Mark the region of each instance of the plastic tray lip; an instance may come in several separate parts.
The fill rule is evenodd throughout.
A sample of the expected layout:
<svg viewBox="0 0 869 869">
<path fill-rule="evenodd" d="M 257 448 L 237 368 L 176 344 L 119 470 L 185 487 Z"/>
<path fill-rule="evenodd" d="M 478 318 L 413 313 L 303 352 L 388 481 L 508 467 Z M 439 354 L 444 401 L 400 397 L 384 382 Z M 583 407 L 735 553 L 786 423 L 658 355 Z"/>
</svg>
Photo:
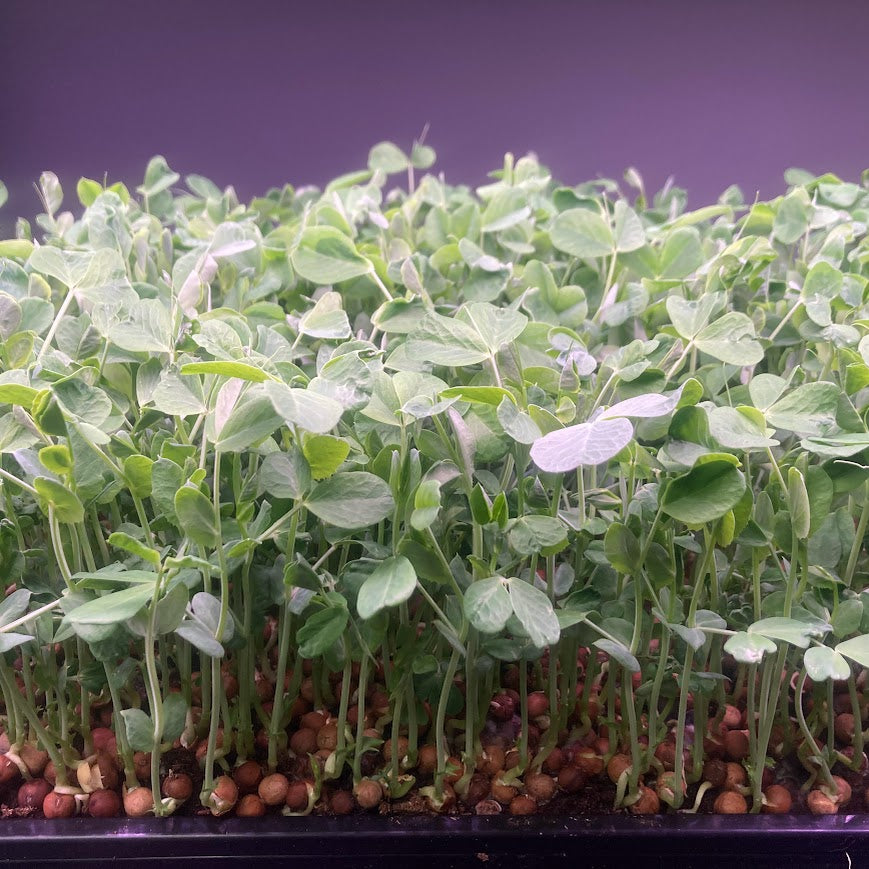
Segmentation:
<svg viewBox="0 0 869 869">
<path fill-rule="evenodd" d="M 869 845 L 869 812 L 821 817 L 809 815 L 666 815 L 639 817 L 620 814 L 604 816 L 537 816 L 525 817 L 495 816 L 357 815 L 341 817 L 270 817 L 254 819 L 200 817 L 125 819 L 76 818 L 63 820 L 27 819 L 0 820 L 0 852 L 12 842 L 56 842 L 112 839 L 229 840 L 272 839 L 329 841 L 371 839 L 380 841 L 417 839 L 458 838 L 514 839 L 532 834 L 538 839 L 629 839 L 633 837 L 679 839 L 710 838 L 721 839 L 744 838 L 818 837 L 822 838 L 855 837 Z"/>
<path fill-rule="evenodd" d="M 11 819 L 0 822 L 0 864 L 38 866 L 80 865 L 89 867 L 154 866 L 205 867 L 251 865 L 264 858 L 278 866 L 347 869 L 448 869 L 489 864 L 500 869 L 576 866 L 613 869 L 635 864 L 639 854 L 649 866 L 672 866 L 690 869 L 731 869 L 735 864 L 751 869 L 787 866 L 838 869 L 854 856 L 859 866 L 869 863 L 869 814 L 826 817 L 798 816 L 668 816 L 640 818 L 624 815 L 601 817 L 477 817 L 379 816 L 319 817 L 116 819 L 75 818 L 67 820 Z"/>
</svg>

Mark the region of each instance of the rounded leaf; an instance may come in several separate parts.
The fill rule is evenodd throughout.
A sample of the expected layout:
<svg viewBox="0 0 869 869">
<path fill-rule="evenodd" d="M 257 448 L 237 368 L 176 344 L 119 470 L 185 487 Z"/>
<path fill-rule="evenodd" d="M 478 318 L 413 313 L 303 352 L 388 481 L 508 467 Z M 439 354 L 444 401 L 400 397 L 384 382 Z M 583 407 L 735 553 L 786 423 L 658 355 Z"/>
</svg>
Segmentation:
<svg viewBox="0 0 869 869">
<path fill-rule="evenodd" d="M 511 600 L 505 581 L 502 577 L 496 576 L 473 582 L 465 592 L 463 606 L 466 618 L 479 631 L 486 634 L 495 634 L 502 630 L 513 611 Z"/>
<path fill-rule="evenodd" d="M 544 592 L 518 578 L 511 578 L 509 582 L 509 595 L 514 613 L 533 644 L 540 648 L 556 643 L 560 635 L 560 626 L 551 602 Z"/>
<path fill-rule="evenodd" d="M 364 620 L 370 618 L 385 608 L 396 606 L 408 600 L 416 588 L 416 574 L 410 561 L 401 555 L 385 559 L 363 583 L 357 596 L 357 611 Z"/>
<path fill-rule="evenodd" d="M 579 424 L 551 432 L 534 442 L 531 449 L 531 457 L 541 470 L 549 472 L 567 472 L 582 466 L 598 465 L 616 456 L 633 439 L 633 427 L 629 420 L 622 418 L 610 419 L 599 419 L 593 422 Z"/>
<path fill-rule="evenodd" d="M 322 520 L 342 528 L 352 529 L 366 527 L 381 521 L 394 509 L 394 501 L 388 485 L 384 480 L 368 472 L 357 471 L 353 472 L 339 472 L 317 485 L 306 501 L 307 508 Z"/>
<path fill-rule="evenodd" d="M 369 261 L 358 253 L 351 239 L 335 228 L 327 226 L 317 226 L 304 229 L 298 244 L 291 257 L 292 264 L 297 273 L 307 280 L 319 285 L 330 285 L 361 276 L 370 272 L 372 267 Z"/>
<path fill-rule="evenodd" d="M 775 643 L 766 637 L 759 634 L 751 634 L 741 630 L 728 638 L 724 645 L 724 651 L 733 656 L 738 663 L 751 664 L 757 664 L 761 662 L 764 654 L 775 652 L 777 648 Z"/>
<path fill-rule="evenodd" d="M 828 646 L 816 646 L 807 650 L 804 655 L 804 665 L 808 675 L 814 682 L 820 682 L 828 680 L 841 681 L 848 679 L 851 674 L 851 670 L 845 658 L 838 652 Z"/>
<path fill-rule="evenodd" d="M 591 258 L 610 255 L 614 252 L 615 244 L 611 228 L 599 213 L 580 208 L 575 208 L 563 212 L 557 216 L 550 231 L 552 243 L 556 248 L 573 256 L 583 258 Z"/>
<path fill-rule="evenodd" d="M 672 480 L 665 490 L 662 504 L 664 512 L 671 517 L 688 524 L 697 525 L 713 521 L 720 518 L 737 504 L 742 497 L 746 486 L 744 476 L 732 462 L 721 458 L 695 465 L 689 472 Z"/>
</svg>

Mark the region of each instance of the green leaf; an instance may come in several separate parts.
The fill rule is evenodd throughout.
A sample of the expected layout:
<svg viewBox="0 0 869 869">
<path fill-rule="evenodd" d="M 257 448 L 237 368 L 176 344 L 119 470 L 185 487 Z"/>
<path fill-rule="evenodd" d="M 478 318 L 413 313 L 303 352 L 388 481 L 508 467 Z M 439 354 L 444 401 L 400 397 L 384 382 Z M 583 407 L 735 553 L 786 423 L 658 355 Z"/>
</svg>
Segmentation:
<svg viewBox="0 0 869 869">
<path fill-rule="evenodd" d="M 755 408 L 722 406 L 713 408 L 708 412 L 709 432 L 723 448 L 746 451 L 754 449 L 762 449 L 778 445 L 778 441 L 770 437 L 762 413 Z"/>
<path fill-rule="evenodd" d="M 368 160 L 368 168 L 373 171 L 381 171 L 388 175 L 406 171 L 410 163 L 408 156 L 392 142 L 385 141 L 377 144 L 370 149 Z"/>
<path fill-rule="evenodd" d="M 582 258 L 593 258 L 612 254 L 616 246 L 610 226 L 598 212 L 578 208 L 565 211 L 558 215 L 552 225 L 550 232 L 552 243 L 556 248 L 572 256 Z"/>
<path fill-rule="evenodd" d="M 298 631 L 296 637 L 298 644 L 298 654 L 303 658 L 313 658 L 321 655 L 337 643 L 346 629 L 349 617 L 347 609 L 343 607 L 330 607 L 319 611 L 310 616 Z"/>
<path fill-rule="evenodd" d="M 627 646 L 621 643 L 606 638 L 602 638 L 595 641 L 593 645 L 603 651 L 630 672 L 636 673 L 641 671 L 640 664 Z"/>
<path fill-rule="evenodd" d="M 363 583 L 357 596 L 357 609 L 360 617 L 367 620 L 371 618 L 383 609 L 396 606 L 408 600 L 416 588 L 417 577 L 413 567 L 408 559 L 399 555 L 384 560 Z"/>
<path fill-rule="evenodd" d="M 179 627 L 184 617 L 189 598 L 187 586 L 178 580 L 158 602 L 156 606 L 155 631 L 158 636 L 171 633 Z"/>
<path fill-rule="evenodd" d="M 835 647 L 835 651 L 847 658 L 853 661 L 863 668 L 869 668 L 869 635 L 863 635 L 840 643 Z"/>
<path fill-rule="evenodd" d="M 410 520 L 411 526 L 416 530 L 421 531 L 431 526 L 437 518 L 441 507 L 441 483 L 434 479 L 429 479 L 420 483 L 414 496 L 414 508 Z"/>
<path fill-rule="evenodd" d="M 664 492 L 662 506 L 664 513 L 680 521 L 693 525 L 700 525 L 720 518 L 737 504 L 742 497 L 746 487 L 744 475 L 729 461 L 712 458 L 711 460 L 697 465 L 688 472 L 670 481 Z"/>
<path fill-rule="evenodd" d="M 33 420 L 44 434 L 62 437 L 68 434 L 66 423 L 63 412 L 57 399 L 49 390 L 42 390 L 33 402 L 32 413 Z"/>
<path fill-rule="evenodd" d="M 618 200 L 614 207 L 614 232 L 616 249 L 620 254 L 636 250 L 643 247 L 646 242 L 644 229 L 641 221 L 634 210 L 623 200 Z"/>
<path fill-rule="evenodd" d="M 28 258 L 35 248 L 33 242 L 27 239 L 5 239 L 0 241 L 0 257 L 6 257 L 24 260 Z"/>
<path fill-rule="evenodd" d="M 98 182 L 87 178 L 83 177 L 78 180 L 76 191 L 80 201 L 85 207 L 89 207 L 103 191 L 102 187 Z"/>
<path fill-rule="evenodd" d="M 668 296 L 665 305 L 671 322 L 681 337 L 691 340 L 707 326 L 712 315 L 721 309 L 725 303 L 725 297 L 723 293 L 709 293 L 700 296 L 697 300 L 690 300 L 674 295 Z"/>
<path fill-rule="evenodd" d="M 658 394 L 654 393 L 644 394 L 632 397 L 617 403 L 608 408 L 600 415 L 599 419 L 612 419 L 620 417 L 649 418 L 654 418 L 668 415 L 675 411 L 679 405 L 685 385 L 669 393 Z"/>
<path fill-rule="evenodd" d="M 666 238 L 659 259 L 658 277 L 667 280 L 673 279 L 680 280 L 687 277 L 693 273 L 702 265 L 704 258 L 699 232 L 693 227 L 682 227 L 674 230 Z"/>
<path fill-rule="evenodd" d="M 801 648 L 808 648 L 812 639 L 820 639 L 830 630 L 830 626 L 819 621 L 810 623 L 782 617 L 772 617 L 759 620 L 748 627 L 749 633 L 783 641 Z"/>
<path fill-rule="evenodd" d="M 279 428 L 284 418 L 276 413 L 272 400 L 266 395 L 261 393 L 248 393 L 235 406 L 220 430 L 215 446 L 222 452 L 243 452 L 266 438 Z"/>
<path fill-rule="evenodd" d="M 160 512 L 172 519 L 176 518 L 174 502 L 175 496 L 183 484 L 184 478 L 182 468 L 170 459 L 160 458 L 154 464 L 152 468 L 152 489 L 151 496 L 154 503 Z"/>
<path fill-rule="evenodd" d="M 11 296 L 0 291 L 0 339 L 7 341 L 12 334 L 17 331 L 21 320 L 21 308 L 17 301 Z"/>
<path fill-rule="evenodd" d="M 486 404 L 496 407 L 504 400 L 511 400 L 511 395 L 508 390 L 495 386 L 473 386 L 460 385 L 448 387 L 440 392 L 441 396 L 445 398 L 457 398 L 463 401 Z"/>
<path fill-rule="evenodd" d="M 287 424 L 298 426 L 310 432 L 320 434 L 328 432 L 337 425 L 344 411 L 343 406 L 335 400 L 306 389 L 288 387 L 282 383 L 269 381 L 262 386 L 271 401 L 275 411 Z"/>
<path fill-rule="evenodd" d="M 84 518 L 84 509 L 78 497 L 70 490 L 54 479 L 43 477 L 36 477 L 33 484 L 41 499 L 53 508 L 58 521 L 69 524 L 77 524 L 82 522 Z M 46 507 L 45 512 L 49 513 Z"/>
<path fill-rule="evenodd" d="M 494 634 L 502 631 L 513 612 L 513 608 L 507 582 L 499 576 L 474 581 L 465 592 L 463 602 L 464 614 L 473 627 L 485 634 Z"/>
<path fill-rule="evenodd" d="M 327 523 L 343 528 L 352 529 L 366 527 L 381 521 L 394 510 L 394 501 L 388 485 L 379 477 L 367 472 L 357 471 L 353 472 L 340 472 L 315 486 L 305 503 L 309 511 Z"/>
<path fill-rule="evenodd" d="M 551 472 L 567 472 L 582 466 L 598 465 L 614 457 L 633 439 L 633 426 L 626 418 L 600 419 L 590 423 L 582 423 L 549 433 L 538 440 L 532 445 L 530 456 L 541 470 Z"/>
<path fill-rule="evenodd" d="M 411 153 L 411 162 L 414 168 L 425 170 L 431 167 L 436 162 L 436 152 L 429 146 L 425 145 L 418 141 L 414 141 Z"/>
<path fill-rule="evenodd" d="M 520 312 L 510 308 L 500 308 L 486 302 L 476 302 L 467 305 L 460 309 L 454 324 L 460 319 L 468 323 L 479 336 L 491 355 L 495 354 L 504 346 L 514 341 L 523 331 L 528 322 L 528 318 Z"/>
<path fill-rule="evenodd" d="M 130 587 L 104 595 L 81 605 L 67 613 L 61 624 L 79 625 L 77 624 L 106 625 L 124 623 L 135 616 L 153 597 L 157 575 L 155 573 L 153 583 L 138 583 Z"/>
<path fill-rule="evenodd" d="M 349 321 L 346 313 L 343 309 L 341 295 L 335 292 L 328 292 L 321 295 L 313 307 L 303 314 L 299 322 L 299 332 L 310 337 L 325 339 L 340 339 L 349 337 L 352 333 Z"/>
<path fill-rule="evenodd" d="M 0 418 L 0 454 L 7 453 L 12 453 L 20 449 L 25 449 L 36 443 L 38 439 L 36 434 L 16 421 L 11 414 L 2 414 Z"/>
<path fill-rule="evenodd" d="M 226 653 L 221 643 L 217 641 L 207 627 L 200 622 L 193 620 L 185 620 L 176 628 L 175 633 L 205 655 L 214 658 L 221 658 Z"/>
<path fill-rule="evenodd" d="M 187 376 L 183 378 L 178 372 L 167 369 L 161 373 L 159 381 L 150 398 L 150 403 L 158 410 L 168 415 L 182 417 L 207 412 L 201 382 L 198 377 Z"/>
<path fill-rule="evenodd" d="M 315 435 L 304 439 L 302 446 L 303 452 L 309 466 L 311 475 L 314 480 L 321 480 L 334 474 L 349 454 L 350 446 L 346 440 L 328 435 Z"/>
<path fill-rule="evenodd" d="M 535 647 L 542 648 L 557 643 L 560 635 L 560 626 L 551 602 L 545 593 L 518 578 L 510 578 L 508 582 L 509 595 L 515 616 Z"/>
<path fill-rule="evenodd" d="M 308 391 L 313 391 L 337 401 L 346 410 L 358 410 L 366 405 L 371 395 L 374 378 L 374 373 L 365 360 L 361 357 L 361 352 L 335 354 L 320 370 L 319 375 L 311 380 L 308 386 Z"/>
<path fill-rule="evenodd" d="M 417 328 L 408 336 L 407 351 L 411 357 L 439 365 L 454 367 L 477 364 L 490 357 L 490 350 L 478 332 L 465 323 L 454 318 L 445 317 L 434 312 L 429 312 L 420 322 Z"/>
<path fill-rule="evenodd" d="M 805 651 L 803 662 L 808 675 L 814 682 L 822 682 L 827 680 L 840 681 L 848 679 L 851 674 L 851 669 L 844 657 L 838 652 L 826 646 L 814 646 Z"/>
<path fill-rule="evenodd" d="M 518 224 L 527 219 L 531 215 L 531 210 L 527 203 L 525 194 L 519 188 L 506 188 L 495 194 L 489 202 L 481 217 L 481 232 L 488 233 L 500 232 Z"/>
<path fill-rule="evenodd" d="M 754 323 L 747 315 L 738 311 L 730 311 L 705 327 L 695 336 L 694 343 L 699 350 L 721 361 L 738 366 L 756 365 L 764 358 L 763 348 L 756 339 Z"/>
<path fill-rule="evenodd" d="M 683 641 L 696 651 L 700 649 L 705 643 L 707 636 L 704 631 L 699 628 L 690 628 L 684 625 L 678 624 L 668 624 L 667 627 L 680 637 Z"/>
<path fill-rule="evenodd" d="M 52 385 L 52 389 L 61 406 L 66 413 L 92 425 L 99 426 L 108 418 L 112 409 L 112 402 L 103 390 L 89 385 L 76 378 L 72 378 Z"/>
<path fill-rule="evenodd" d="M 311 473 L 306 461 L 300 452 L 295 451 L 287 453 L 278 452 L 267 455 L 263 461 L 259 471 L 259 489 L 277 498 L 297 500 L 302 497 L 309 487 L 311 482 Z"/>
<path fill-rule="evenodd" d="M 167 743 L 172 743 L 180 737 L 185 728 L 188 709 L 187 703 L 181 693 L 170 693 L 163 700 L 163 725 L 162 742 Z"/>
<path fill-rule="evenodd" d="M 840 391 L 835 384 L 823 381 L 802 384 L 785 395 L 768 408 L 766 416 L 770 425 L 804 436 L 822 436 L 835 425 L 836 413 L 838 406 Z"/>
<path fill-rule="evenodd" d="M 519 443 L 524 444 L 532 444 L 541 438 L 542 433 L 539 427 L 529 415 L 519 409 L 511 398 L 505 396 L 497 406 L 497 417 L 506 434 Z"/>
<path fill-rule="evenodd" d="M 764 654 L 773 653 L 777 650 L 777 646 L 771 639 L 759 634 L 752 634 L 741 630 L 729 637 L 724 645 L 724 651 L 733 656 L 738 663 L 745 664 L 757 664 L 761 662 Z"/>
<path fill-rule="evenodd" d="M 858 598 L 841 600 L 831 618 L 834 637 L 843 638 L 858 631 L 862 622 L 864 607 L 863 601 Z"/>
<path fill-rule="evenodd" d="M 484 525 L 492 521 L 492 512 L 491 514 L 492 502 L 488 495 L 479 483 L 474 485 L 468 496 L 469 504 L 473 521 L 478 525 Z"/>
<path fill-rule="evenodd" d="M 155 746 L 155 729 L 152 719 L 141 709 L 131 708 L 121 710 L 120 713 L 123 719 L 128 743 L 133 751 L 151 752 Z"/>
<path fill-rule="evenodd" d="M 259 383 L 269 379 L 269 375 L 261 369 L 247 363 L 246 362 L 222 361 L 209 361 L 188 363 L 181 366 L 180 373 L 184 375 L 210 374 L 241 379 L 247 381 Z"/>
<path fill-rule="evenodd" d="M 23 634 L 16 632 L 5 632 L 0 635 L 0 654 L 4 653 L 32 641 L 37 639 L 30 635 Z"/>
<path fill-rule="evenodd" d="M 218 636 L 222 606 L 221 602 L 215 595 L 205 592 L 198 592 L 192 597 L 191 606 L 195 619 L 210 631 L 211 635 L 220 642 L 226 642 L 232 639 L 235 631 L 235 624 L 231 613 L 227 613 L 224 623 L 222 634 Z"/>
<path fill-rule="evenodd" d="M 24 615 L 27 611 L 32 594 L 28 589 L 17 589 L 6 596 L 0 603 L 0 627 L 10 624 Z"/>
<path fill-rule="evenodd" d="M 139 498 L 149 497 L 152 492 L 152 479 L 154 462 L 146 456 L 140 455 L 132 455 L 124 459 L 123 466 L 124 476 L 131 492 Z"/>
<path fill-rule="evenodd" d="M 25 409 L 30 410 L 34 400 L 40 391 L 29 385 L 27 375 L 22 371 L 15 369 L 0 373 L 0 404 L 22 405 Z"/>
<path fill-rule="evenodd" d="M 800 471 L 793 467 L 788 469 L 787 484 L 787 499 L 791 529 L 798 539 L 804 540 L 809 536 L 811 515 L 809 499 L 805 481 Z"/>
<path fill-rule="evenodd" d="M 208 547 L 216 546 L 219 538 L 219 531 L 211 501 L 196 487 L 188 483 L 178 490 L 174 498 L 174 506 L 180 528 L 197 544 Z"/>
<path fill-rule="evenodd" d="M 71 472 L 73 465 L 72 455 L 70 450 L 66 445 L 58 444 L 40 448 L 38 455 L 40 463 L 51 473 L 57 475 L 65 475 Z"/>
<path fill-rule="evenodd" d="M 137 187 L 137 192 L 148 198 L 153 198 L 166 191 L 180 180 L 180 175 L 170 169 L 164 157 L 157 155 L 150 160 L 146 169 L 143 184 Z"/>
<path fill-rule="evenodd" d="M 757 409 L 765 411 L 777 401 L 787 389 L 788 381 L 776 375 L 762 373 L 754 376 L 748 384 L 749 392 L 752 402 Z"/>
<path fill-rule="evenodd" d="M 357 252 L 352 240 L 337 229 L 327 226 L 308 227 L 303 231 L 296 248 L 291 255 L 292 264 L 297 273 L 307 280 L 319 285 L 330 285 L 356 278 L 371 272 L 372 268 L 371 263 Z"/>
<path fill-rule="evenodd" d="M 156 566 L 160 564 L 160 553 L 156 550 L 128 534 L 124 532 L 113 532 L 108 539 L 109 545 L 121 549 L 134 555 Z"/>
<path fill-rule="evenodd" d="M 783 244 L 789 245 L 799 240 L 808 229 L 808 205 L 805 192 L 801 190 L 796 190 L 781 200 L 776 213 L 773 228 L 773 236 Z"/>
<path fill-rule="evenodd" d="M 856 455 L 869 447 L 869 433 L 845 433 L 827 437 L 811 437 L 802 439 L 800 445 L 803 449 L 815 454 L 827 457 L 847 458 Z"/>
<path fill-rule="evenodd" d="M 82 572 L 74 574 L 72 578 L 77 588 L 84 589 L 110 590 L 135 584 L 149 584 L 153 585 L 156 581 L 156 574 L 149 570 L 132 570 L 124 569 L 121 565 L 115 564 L 100 569 L 93 573 L 89 572 Z"/>
<path fill-rule="evenodd" d="M 615 522 L 608 527 L 604 538 L 604 550 L 608 561 L 618 572 L 632 576 L 642 568 L 641 557 L 641 547 L 636 537 L 628 527 L 621 523 Z"/>
<path fill-rule="evenodd" d="M 567 543 L 567 532 L 563 523 L 557 518 L 543 515 L 529 514 L 520 517 L 512 524 L 508 533 L 508 540 L 512 548 L 521 555 L 530 555 L 534 554 L 551 555 L 561 550 Z"/>
<path fill-rule="evenodd" d="M 168 310 L 160 301 L 153 299 L 145 299 L 136 303 L 132 308 L 127 320 L 116 325 L 112 330 L 110 338 L 115 345 L 123 349 L 134 352 L 170 352 L 175 344 L 172 337 L 172 324 Z"/>
<path fill-rule="evenodd" d="M 55 173 L 49 171 L 41 172 L 39 180 L 39 190 L 48 214 L 54 214 L 61 206 L 63 198 L 63 193 L 61 185 Z"/>
</svg>

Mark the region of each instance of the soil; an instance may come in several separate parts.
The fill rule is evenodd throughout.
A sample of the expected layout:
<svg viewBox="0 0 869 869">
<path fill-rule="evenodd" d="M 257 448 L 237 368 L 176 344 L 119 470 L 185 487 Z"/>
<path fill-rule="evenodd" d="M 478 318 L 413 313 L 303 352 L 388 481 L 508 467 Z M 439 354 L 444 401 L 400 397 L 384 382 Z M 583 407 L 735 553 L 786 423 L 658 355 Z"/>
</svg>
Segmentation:
<svg viewBox="0 0 869 869">
<path fill-rule="evenodd" d="M 628 813 L 628 808 L 614 808 L 616 788 L 604 770 L 593 776 L 578 772 L 608 753 L 607 720 L 595 713 L 593 725 L 571 731 L 578 723 L 574 716 L 558 735 L 561 757 L 547 772 L 552 776 L 543 792 L 552 787 L 559 775 L 558 761 L 573 769 L 582 786 L 574 792 L 566 792 L 556 787 L 551 799 L 534 802 L 519 779 L 514 794 L 503 788 L 492 794 L 491 785 L 505 773 L 503 769 L 487 766 L 497 762 L 508 770 L 516 763 L 521 718 L 518 713 L 519 695 L 510 687 L 495 696 L 481 734 L 482 745 L 496 754 L 486 754 L 478 763 L 469 791 L 448 802 L 442 813 L 454 815 L 535 814 L 551 817 L 592 817 Z M 335 746 L 335 707 L 315 713 L 310 700 L 298 700 L 289 732 L 293 733 L 307 721 L 311 729 L 302 745 L 329 745 L 312 755 L 283 750 L 278 754 L 277 770 L 291 782 L 315 782 L 314 770 Z M 175 810 L 178 816 L 209 816 L 209 810 L 199 804 L 205 774 L 194 747 L 189 749 L 177 746 L 164 752 L 161 759 L 161 780 L 171 772 L 189 775 L 193 794 Z M 399 799 L 386 798 L 369 812 L 385 816 L 436 815 L 425 792 L 435 783 L 432 771 L 408 770 L 417 777 L 414 787 Z M 791 815 L 810 813 L 804 784 L 809 774 L 794 753 L 777 762 L 765 775 L 764 787 L 774 784 L 785 786 L 792 798 Z M 326 781 L 311 813 L 329 816 L 333 795 L 344 812 L 365 813 L 353 800 L 353 776 L 348 762 L 338 780 Z M 838 762 L 831 770 L 851 786 L 852 796 L 847 804 L 839 807 L 848 814 L 869 811 L 866 798 L 869 781 L 869 761 L 864 758 L 863 771 L 855 771 Z M 743 733 L 745 709 L 730 707 L 720 716 L 721 728 L 710 744 L 709 752 L 737 751 Z M 366 735 L 378 735 L 387 742 L 361 756 L 361 774 L 376 780 L 389 768 L 389 725 L 381 723 Z M 0 818 L 42 817 L 42 809 L 17 805 L 21 776 L 0 786 Z M 528 737 L 529 757 L 533 757 L 551 722 L 545 711 L 530 723 Z M 709 815 L 723 789 L 706 786 L 696 812 Z M 382 686 L 371 686 L 366 725 L 373 727 L 385 706 L 375 713 L 374 697 L 385 692 Z M 237 759 L 233 750 L 215 766 L 215 775 L 232 774 Z M 690 783 L 681 811 L 692 811 L 702 782 Z M 258 731 L 254 759 L 265 770 L 267 754 L 262 730 Z M 693 742 L 694 716 L 688 711 L 686 750 Z M 640 783 L 654 789 L 657 772 L 651 769 Z M 419 744 L 434 740 L 424 721 Z M 283 804 L 265 809 L 266 814 L 275 815 L 286 810 Z M 666 752 L 656 759 L 672 770 L 672 752 L 667 766 Z M 838 741 L 840 751 L 849 752 L 848 741 Z M 661 802 L 660 814 L 674 812 Z M 736 753 L 727 758 L 732 763 L 745 754 Z M 448 745 L 448 749 L 457 754 L 456 744 Z M 741 789 L 744 796 L 750 797 L 748 788 Z M 646 793 L 654 804 L 654 793 Z M 448 722 L 447 731 L 456 733 Z M 531 794 L 542 793 L 530 787 Z"/>
<path fill-rule="evenodd" d="M 537 814 L 550 817 L 592 817 L 626 813 L 626 809 L 614 808 L 615 787 L 604 775 L 590 780 L 581 790 L 573 794 L 559 792 L 547 803 L 539 805 Z M 203 773 L 191 751 L 181 748 L 167 751 L 162 758 L 162 773 L 172 772 L 189 774 L 193 781 L 193 796 L 176 810 L 177 816 L 206 816 L 211 813 L 197 802 L 203 779 Z M 791 814 L 801 815 L 809 814 L 806 796 L 799 785 L 805 776 L 794 756 L 781 762 L 775 771 L 774 782 L 788 788 L 793 801 Z M 426 798 L 413 789 L 406 797 L 389 801 L 385 799 L 375 811 L 381 816 L 414 814 L 435 815 Z M 869 772 L 856 772 L 839 764 L 832 769 L 852 786 L 853 795 L 847 807 L 848 814 L 869 811 L 865 798 L 869 782 Z M 0 819 L 43 817 L 39 808 L 17 806 L 17 791 L 20 781 L 0 788 Z M 490 798 L 481 811 L 458 800 L 447 814 L 455 815 L 508 813 L 506 807 L 497 807 Z M 710 787 L 703 796 L 698 809 L 698 814 L 712 814 L 714 801 L 721 791 Z M 352 791 L 352 779 L 349 773 L 324 788 L 324 794 L 340 789 Z M 331 815 L 327 800 L 322 798 L 314 806 L 313 815 Z M 693 806 L 699 786 L 697 782 L 688 787 L 685 808 Z M 283 771 L 293 776 L 293 762 L 284 762 Z M 421 778 L 420 786 L 431 785 L 430 776 Z M 279 814 L 279 809 L 270 809 L 268 814 Z M 355 813 L 366 814 L 357 807 Z"/>
</svg>

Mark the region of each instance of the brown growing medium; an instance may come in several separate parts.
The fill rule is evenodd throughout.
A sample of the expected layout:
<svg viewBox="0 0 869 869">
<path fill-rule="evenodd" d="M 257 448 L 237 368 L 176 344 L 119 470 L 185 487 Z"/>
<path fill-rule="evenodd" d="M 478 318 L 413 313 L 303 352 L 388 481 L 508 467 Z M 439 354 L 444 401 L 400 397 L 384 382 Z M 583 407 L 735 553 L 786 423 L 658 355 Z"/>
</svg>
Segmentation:
<svg viewBox="0 0 869 869">
<path fill-rule="evenodd" d="M 633 760 L 630 747 L 615 740 L 611 723 L 579 731 L 575 724 L 559 730 L 554 744 L 546 745 L 549 730 L 529 731 L 528 770 L 517 776 L 521 760 L 520 708 L 509 688 L 489 706 L 484 729 L 486 736 L 470 771 L 463 764 L 459 732 L 446 745 L 451 752 L 444 762 L 445 799 L 439 806 L 417 793 L 435 783 L 439 766 L 436 744 L 423 741 L 412 760 L 407 735 L 392 737 L 388 720 L 376 726 L 372 711 L 367 709 L 364 731 L 373 744 L 363 758 L 363 778 L 354 785 L 348 766 L 335 781 L 326 781 L 318 794 L 311 764 L 326 764 L 338 744 L 338 709 L 335 705 L 298 714 L 289 726 L 276 771 L 267 773 L 266 741 L 249 759 L 235 761 L 231 750 L 227 756 L 232 773 L 217 777 L 211 813 L 251 818 L 283 812 L 345 815 L 356 812 L 401 813 L 411 811 L 487 814 L 579 814 L 612 812 L 616 786 L 630 780 Z M 0 801 L 9 808 L 53 818 L 69 817 L 80 812 L 94 817 L 141 816 L 153 814 L 152 792 L 147 786 L 124 791 L 122 761 L 109 728 L 97 728 L 99 749 L 66 772 L 73 782 L 80 782 L 89 793 L 80 806 L 71 794 L 53 791 L 57 771 L 42 752 L 29 750 L 18 756 L 26 770 L 42 768 L 43 776 L 24 781 L 17 763 L 0 754 Z M 707 757 L 698 780 L 683 785 L 686 806 L 693 802 L 700 781 L 710 786 L 700 803 L 700 811 L 730 814 L 751 811 L 750 780 L 745 766 L 746 738 L 744 709 L 739 703 L 726 706 L 719 721 L 710 716 Z M 806 774 L 794 752 L 784 755 L 775 769 L 764 773 L 762 813 L 810 812 L 822 815 L 863 808 L 869 781 L 865 756 L 859 770 L 847 769 L 841 761 L 834 769 L 837 792 L 819 782 L 804 796 L 798 789 Z M 177 801 L 179 815 L 199 812 L 194 798 L 203 784 L 201 742 L 188 748 L 177 747 L 163 755 L 160 793 Z M 636 815 L 663 812 L 675 796 L 675 742 L 670 737 L 658 745 L 653 755 L 660 766 L 649 766 L 638 774 L 638 796 L 623 810 Z M 386 775 L 392 769 L 396 744 L 400 770 L 414 774 L 417 784 L 402 795 L 391 795 Z M 853 716 L 841 711 L 836 715 L 836 736 L 843 759 L 852 758 Z M 536 711 L 538 721 L 551 713 L 539 692 L 529 693 L 529 711 Z M 134 768 L 144 782 L 150 781 L 150 755 L 138 752 Z M 689 745 L 683 755 L 683 775 L 690 773 L 692 754 Z M 504 709 L 513 709 L 513 717 L 505 722 Z"/>
</svg>

